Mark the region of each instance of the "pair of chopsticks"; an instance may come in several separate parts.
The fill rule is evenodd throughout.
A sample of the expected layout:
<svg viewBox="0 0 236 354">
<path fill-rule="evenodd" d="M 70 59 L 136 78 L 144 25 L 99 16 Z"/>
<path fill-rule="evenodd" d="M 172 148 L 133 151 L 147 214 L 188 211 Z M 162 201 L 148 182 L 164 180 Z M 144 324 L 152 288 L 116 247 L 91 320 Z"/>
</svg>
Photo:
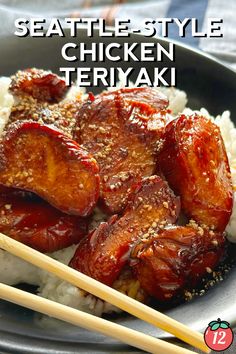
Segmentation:
<svg viewBox="0 0 236 354">
<path fill-rule="evenodd" d="M 143 320 L 163 330 L 172 334 L 183 341 L 208 353 L 210 350 L 206 345 L 202 334 L 193 330 L 185 325 L 121 293 L 45 255 L 31 248 L 0 233 L 0 248 L 35 265 L 82 289 Z M 97 317 L 69 307 L 23 291 L 7 285 L 0 283 L 0 298 L 61 320 L 87 329 L 96 331 L 119 340 L 133 346 L 152 353 L 165 354 L 189 354 L 194 352 L 153 337 Z"/>
</svg>

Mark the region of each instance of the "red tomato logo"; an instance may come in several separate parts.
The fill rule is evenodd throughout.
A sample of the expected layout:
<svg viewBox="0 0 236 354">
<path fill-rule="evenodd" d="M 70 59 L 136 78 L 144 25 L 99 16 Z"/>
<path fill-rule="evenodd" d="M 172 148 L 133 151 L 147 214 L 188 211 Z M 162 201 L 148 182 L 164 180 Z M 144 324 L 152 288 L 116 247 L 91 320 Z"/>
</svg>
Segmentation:
<svg viewBox="0 0 236 354">
<path fill-rule="evenodd" d="M 222 321 L 219 319 L 216 321 L 211 321 L 205 331 L 204 335 L 204 339 L 207 346 L 211 349 L 215 351 L 223 351 L 227 349 L 232 345 L 234 337 L 234 334 L 231 328 L 230 329 L 230 324 L 226 321 Z"/>
</svg>

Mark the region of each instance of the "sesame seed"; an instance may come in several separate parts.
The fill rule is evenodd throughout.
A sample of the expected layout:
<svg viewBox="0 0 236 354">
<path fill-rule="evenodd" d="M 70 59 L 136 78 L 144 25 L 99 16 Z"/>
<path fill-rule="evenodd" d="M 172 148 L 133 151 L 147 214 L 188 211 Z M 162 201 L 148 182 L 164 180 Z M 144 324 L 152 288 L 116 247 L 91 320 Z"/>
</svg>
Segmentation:
<svg viewBox="0 0 236 354">
<path fill-rule="evenodd" d="M 207 274 L 208 272 L 209 274 L 212 273 L 212 269 L 210 267 L 206 267 Z"/>
<path fill-rule="evenodd" d="M 198 233 L 201 237 L 202 236 L 204 235 L 204 231 L 203 228 L 199 227 L 198 229 Z"/>
<path fill-rule="evenodd" d="M 163 205 L 167 210 L 169 206 L 168 202 L 164 201 L 163 204 Z"/>
</svg>

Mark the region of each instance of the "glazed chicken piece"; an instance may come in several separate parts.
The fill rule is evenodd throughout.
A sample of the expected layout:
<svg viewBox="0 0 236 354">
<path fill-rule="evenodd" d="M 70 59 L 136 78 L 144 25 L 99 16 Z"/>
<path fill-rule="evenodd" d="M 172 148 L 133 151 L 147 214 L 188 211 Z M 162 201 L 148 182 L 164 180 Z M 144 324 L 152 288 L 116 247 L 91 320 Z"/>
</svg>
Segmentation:
<svg viewBox="0 0 236 354">
<path fill-rule="evenodd" d="M 158 165 L 174 192 L 181 197 L 181 205 L 183 210 L 188 217 L 194 219 L 200 224 L 204 224 L 218 231 L 224 231 L 229 221 L 232 210 L 233 196 L 231 177 L 229 165 L 223 141 L 219 129 L 213 122 L 206 118 L 196 114 L 189 117 L 182 115 L 169 123 L 166 129 L 164 147 L 158 157 Z"/>
<path fill-rule="evenodd" d="M 34 68 L 30 68 L 22 71 L 18 71 L 15 75 L 11 77 L 12 81 L 10 86 L 10 90 L 13 94 L 18 96 L 25 95 L 32 97 L 40 101 L 47 102 L 51 102 L 51 103 L 60 101 L 65 95 L 69 89 L 66 85 L 65 80 L 50 71 L 46 71 Z"/>
<path fill-rule="evenodd" d="M 150 295 L 161 301 L 169 300 L 181 294 L 187 289 L 192 289 L 202 278 L 209 270 L 213 269 L 218 264 L 224 253 L 224 235 L 219 232 L 215 232 L 200 227 L 194 222 L 186 226 L 172 226 L 159 231 L 152 237 L 147 240 L 142 241 L 133 248 L 131 255 L 131 260 L 130 264 L 142 288 Z"/>
<path fill-rule="evenodd" d="M 56 130 L 48 126 L 32 122 L 22 122 L 11 125 L 2 139 L 0 146 L 0 184 L 10 187 L 19 188 L 33 192 L 41 197 L 57 208 L 64 212 L 81 216 L 86 216 L 90 214 L 95 206 L 99 196 L 99 181 L 98 166 L 94 158 L 90 155 L 75 142 Z"/>
<path fill-rule="evenodd" d="M 144 88 L 122 89 L 110 92 L 106 92 L 94 97 L 90 94 L 90 100 L 83 104 L 78 113 L 74 139 L 84 146 L 96 159 L 100 167 L 101 183 L 101 202 L 106 211 L 112 214 L 121 212 L 125 207 L 132 189 L 132 185 L 140 181 L 141 178 L 153 175 L 156 167 L 156 154 L 159 150 L 161 146 L 161 138 L 169 115 L 166 110 L 169 101 L 160 92 L 153 88 L 143 87 Z"/>
<path fill-rule="evenodd" d="M 50 253 L 70 246 L 77 243 L 87 234 L 88 228 L 88 219 L 65 214 L 54 208 L 49 204 L 42 200 L 33 196 L 29 193 L 26 193 L 19 190 L 15 190 L 1 187 L 0 204 L 0 231 L 12 238 L 29 246 L 43 253 Z"/>
<path fill-rule="evenodd" d="M 15 99 L 7 125 L 8 127 L 11 123 L 20 121 L 33 120 L 42 124 L 52 124 L 69 137 L 72 138 L 72 134 L 76 121 L 75 117 L 83 99 L 83 93 L 79 91 L 75 93 L 69 98 L 62 100 L 68 90 L 63 79 L 50 72 L 37 69 L 27 69 L 29 70 L 19 71 L 12 77 L 12 81 L 10 86 L 10 90 Z"/>
<path fill-rule="evenodd" d="M 72 134 L 76 121 L 75 116 L 81 104 L 80 99 L 68 100 L 53 104 L 43 103 L 45 102 L 39 102 L 35 99 L 29 96 L 22 96 L 19 101 L 16 102 L 12 108 L 10 117 L 8 122 L 6 126 L 6 130 L 13 123 L 27 120 L 37 122 L 41 124 L 53 125 L 57 129 L 70 138 L 72 138 Z"/>
<path fill-rule="evenodd" d="M 129 253 L 132 246 L 137 241 L 150 235 L 155 234 L 157 230 L 167 224 L 174 223 L 178 218 L 180 206 L 178 197 L 176 198 L 166 182 L 157 176 L 152 176 L 144 179 L 136 188 L 124 212 L 123 216 L 119 218 L 117 215 L 111 217 L 107 223 L 103 223 L 88 236 L 82 240 L 79 244 L 76 252 L 70 263 L 70 266 L 108 285 L 112 285 L 129 259 Z"/>
</svg>

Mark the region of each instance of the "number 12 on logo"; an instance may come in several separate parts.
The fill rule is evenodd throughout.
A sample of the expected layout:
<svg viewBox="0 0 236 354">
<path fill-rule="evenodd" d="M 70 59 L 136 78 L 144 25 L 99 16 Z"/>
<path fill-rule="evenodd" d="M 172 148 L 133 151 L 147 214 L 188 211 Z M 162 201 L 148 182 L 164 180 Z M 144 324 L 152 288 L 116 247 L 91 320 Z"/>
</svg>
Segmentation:
<svg viewBox="0 0 236 354">
<path fill-rule="evenodd" d="M 210 349 L 217 351 L 223 351 L 227 349 L 232 345 L 234 337 L 234 334 L 231 328 L 230 329 L 230 324 L 226 321 L 222 321 L 219 319 L 216 321 L 211 321 L 206 329 L 204 334 L 204 338 L 205 342 Z"/>
</svg>

